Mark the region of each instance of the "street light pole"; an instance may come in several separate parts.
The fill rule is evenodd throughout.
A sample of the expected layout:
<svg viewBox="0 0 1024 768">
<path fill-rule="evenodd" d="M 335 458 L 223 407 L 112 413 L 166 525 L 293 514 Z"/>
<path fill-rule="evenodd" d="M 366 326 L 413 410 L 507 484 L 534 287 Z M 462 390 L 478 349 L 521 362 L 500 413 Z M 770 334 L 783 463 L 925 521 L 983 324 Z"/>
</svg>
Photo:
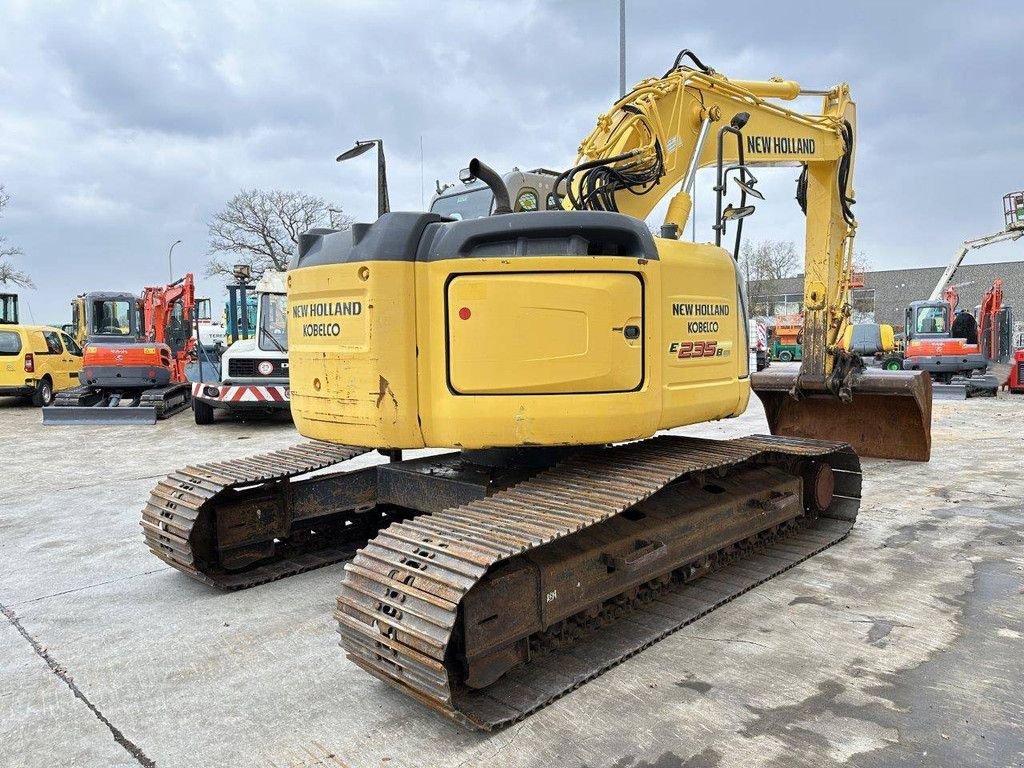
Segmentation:
<svg viewBox="0 0 1024 768">
<path fill-rule="evenodd" d="M 626 88 L 625 56 L 626 38 L 625 25 L 626 27 L 626 15 L 625 0 L 620 0 L 620 11 L 619 72 L 620 98 L 626 95 Z"/>
<path fill-rule="evenodd" d="M 174 278 L 173 276 L 172 257 L 173 250 L 176 245 L 181 243 L 181 239 L 177 240 L 170 246 L 168 254 L 169 281 L 169 283 L 173 282 Z"/>
<path fill-rule="evenodd" d="M 378 217 L 382 216 L 390 211 L 386 174 L 386 165 L 382 139 L 358 140 L 353 148 L 341 154 L 335 159 L 338 163 L 361 155 L 375 145 L 377 146 L 378 175 Z"/>
</svg>

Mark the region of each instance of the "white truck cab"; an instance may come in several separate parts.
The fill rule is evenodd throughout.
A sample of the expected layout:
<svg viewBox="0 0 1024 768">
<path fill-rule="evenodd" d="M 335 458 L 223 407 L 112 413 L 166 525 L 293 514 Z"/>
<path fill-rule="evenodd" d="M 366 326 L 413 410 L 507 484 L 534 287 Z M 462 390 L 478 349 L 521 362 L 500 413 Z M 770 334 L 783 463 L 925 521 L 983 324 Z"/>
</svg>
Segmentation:
<svg viewBox="0 0 1024 768">
<path fill-rule="evenodd" d="M 267 272 L 256 282 L 257 308 L 254 337 L 236 341 L 222 354 L 220 365 L 220 381 L 213 383 L 201 382 L 193 383 L 193 408 L 196 424 L 212 424 L 215 408 L 233 412 L 251 412 L 285 410 L 290 407 L 288 360 L 286 274 L 282 272 Z"/>
</svg>

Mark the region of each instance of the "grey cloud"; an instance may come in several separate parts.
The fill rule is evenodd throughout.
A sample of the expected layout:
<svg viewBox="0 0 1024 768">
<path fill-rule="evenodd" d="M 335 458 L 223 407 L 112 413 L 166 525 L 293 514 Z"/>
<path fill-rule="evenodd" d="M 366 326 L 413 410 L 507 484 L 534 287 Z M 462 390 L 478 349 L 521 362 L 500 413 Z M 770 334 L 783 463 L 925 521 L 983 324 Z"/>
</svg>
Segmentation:
<svg viewBox="0 0 1024 768">
<path fill-rule="evenodd" d="M 240 187 L 292 187 L 337 200 L 353 215 L 368 219 L 375 209 L 373 162 L 333 163 L 333 156 L 356 138 L 382 137 L 387 147 L 393 206 L 408 209 L 421 205 L 419 139 L 423 137 L 426 199 L 436 178 L 450 181 L 475 154 L 498 167 L 566 166 L 584 136 L 617 96 L 617 4 L 612 0 L 545 2 L 423 2 L 318 3 L 18 4 L 4 10 L 0 38 L 0 178 L 13 198 L 0 227 L 28 253 L 39 290 L 27 297 L 48 320 L 62 319 L 72 292 L 101 286 L 136 287 L 165 278 L 167 245 L 180 238 L 175 267 L 203 268 L 207 219 Z M 1024 127 L 1013 65 L 1024 26 L 1003 2 L 738 3 L 703 14 L 678 0 L 628 0 L 628 83 L 663 73 L 680 47 L 692 47 L 710 64 L 734 77 L 782 75 L 814 87 L 849 81 L 859 104 L 860 136 L 857 175 L 859 243 L 878 266 L 941 263 L 960 240 L 998 227 L 1000 196 L 1019 184 Z M 792 202 L 792 170 L 783 169 L 762 175 L 769 200 L 747 227 L 753 237 L 801 238 L 802 221 Z M 698 232 L 708 232 L 707 190 L 697 193 Z M 1015 256 L 1009 247 L 989 255 Z"/>
</svg>

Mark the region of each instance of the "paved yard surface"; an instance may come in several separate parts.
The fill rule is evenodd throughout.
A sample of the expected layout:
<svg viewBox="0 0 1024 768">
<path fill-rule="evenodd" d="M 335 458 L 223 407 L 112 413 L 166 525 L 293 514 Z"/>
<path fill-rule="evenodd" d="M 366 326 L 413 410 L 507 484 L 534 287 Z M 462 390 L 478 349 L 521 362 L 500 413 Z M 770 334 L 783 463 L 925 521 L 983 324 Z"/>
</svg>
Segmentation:
<svg viewBox="0 0 1024 768">
<path fill-rule="evenodd" d="M 295 444 L 300 439 L 289 423 L 224 423 L 197 429 L 187 413 L 153 427 L 42 427 L 38 410 L 0 399 L 0 601 L 0 766 L 389 766 L 613 766 L 617 768 L 745 766 L 1022 766 L 1024 756 L 1024 398 L 935 403 L 934 458 L 927 466 L 866 459 L 863 508 L 849 539 L 711 614 L 517 725 L 488 736 L 463 731 L 361 672 L 342 657 L 331 615 L 343 568 L 340 564 L 238 593 L 219 593 L 170 570 L 146 551 L 137 521 L 155 479 L 184 464 L 240 456 Z M 684 431 L 714 438 L 767 431 L 757 402 L 742 418 Z"/>
</svg>

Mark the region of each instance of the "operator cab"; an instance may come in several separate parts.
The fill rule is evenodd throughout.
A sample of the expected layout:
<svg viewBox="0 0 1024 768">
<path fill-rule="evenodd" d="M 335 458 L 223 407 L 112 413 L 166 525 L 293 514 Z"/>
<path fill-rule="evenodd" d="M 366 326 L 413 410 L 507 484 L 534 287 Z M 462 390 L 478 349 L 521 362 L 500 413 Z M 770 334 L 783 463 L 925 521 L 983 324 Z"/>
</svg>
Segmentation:
<svg viewBox="0 0 1024 768">
<path fill-rule="evenodd" d="M 558 175 L 554 170 L 538 168 L 525 172 L 514 170 L 501 177 L 507 188 L 513 212 L 528 212 L 548 210 L 562 210 L 560 198 L 555 192 L 554 183 Z M 495 199 L 493 192 L 488 186 L 469 175 L 467 170 L 460 172 L 460 179 L 465 186 L 460 190 L 447 191 L 449 187 L 433 198 L 429 211 L 450 219 L 464 220 L 488 217 L 494 211 Z"/>
<path fill-rule="evenodd" d="M 136 340 L 142 337 L 141 321 L 137 297 L 129 293 L 93 293 L 85 295 L 86 333 L 89 340 Z M 78 305 L 73 303 L 73 314 L 78 315 Z M 78 326 L 79 318 L 76 316 L 73 323 Z"/>
<path fill-rule="evenodd" d="M 950 308 L 948 303 L 941 301 L 918 301 L 910 304 L 906 311 L 905 326 L 908 340 L 919 338 L 948 338 L 950 334 Z"/>
</svg>

